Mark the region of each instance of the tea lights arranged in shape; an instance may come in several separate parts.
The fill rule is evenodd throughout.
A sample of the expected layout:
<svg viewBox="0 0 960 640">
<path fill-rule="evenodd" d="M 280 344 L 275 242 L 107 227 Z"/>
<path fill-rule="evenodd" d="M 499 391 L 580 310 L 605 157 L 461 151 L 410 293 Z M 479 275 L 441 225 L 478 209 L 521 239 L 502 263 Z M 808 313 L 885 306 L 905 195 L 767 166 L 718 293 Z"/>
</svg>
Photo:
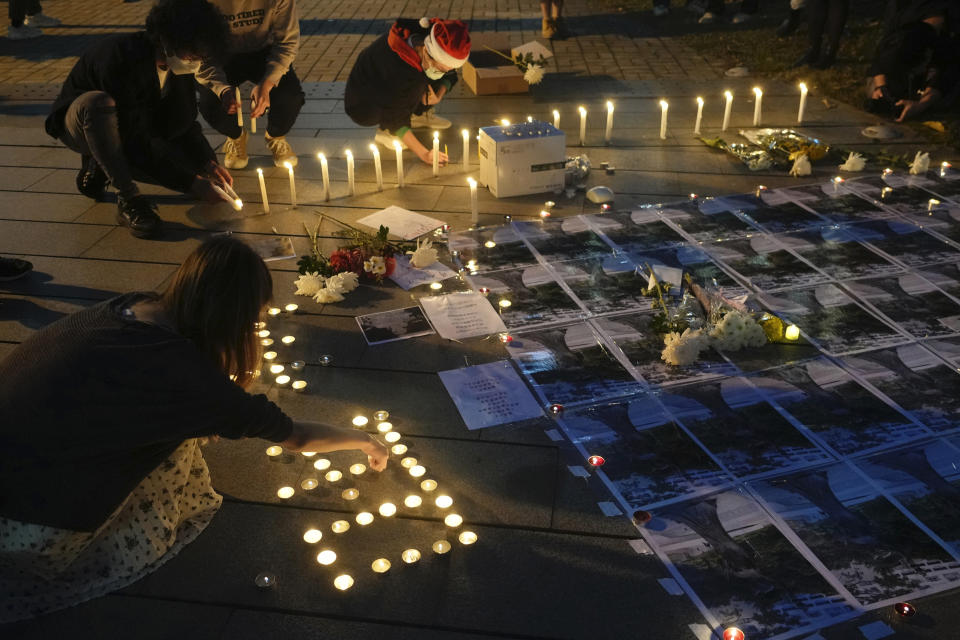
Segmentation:
<svg viewBox="0 0 960 640">
<path fill-rule="evenodd" d="M 322 471 L 327 470 L 331 465 L 330 460 L 325 458 L 321 458 L 316 460 L 313 465 L 316 470 Z"/>
<path fill-rule="evenodd" d="M 341 497 L 345 500 L 351 501 L 357 499 L 360 495 L 359 491 L 355 488 L 350 488 L 345 490 L 341 493 Z"/>
<path fill-rule="evenodd" d="M 470 145 L 469 141 L 470 137 L 470 133 L 468 129 L 462 129 L 461 133 L 462 135 L 463 145 L 462 168 L 464 172 L 469 171 L 469 151 Z"/>
<path fill-rule="evenodd" d="M 324 200 L 328 202 L 331 198 L 330 185 L 330 179 L 328 161 L 323 153 L 318 153 L 318 157 L 321 167 L 322 181 L 324 193 Z"/>
<path fill-rule="evenodd" d="M 484 243 L 484 247 L 487 248 L 492 248 L 496 247 L 496 242 L 492 240 L 489 240 Z"/>
<path fill-rule="evenodd" d="M 345 152 L 347 167 L 347 171 L 349 195 L 353 197 L 356 193 L 354 163 L 354 158 L 351 150 L 346 148 Z"/>
<path fill-rule="evenodd" d="M 422 477 L 426 472 L 425 466 L 419 465 L 413 465 L 409 470 L 410 475 L 415 478 Z"/>
<path fill-rule="evenodd" d="M 702 97 L 697 97 L 696 101 L 698 106 L 696 119 L 695 123 L 694 134 L 699 135 L 700 134 L 704 101 Z"/>
<path fill-rule="evenodd" d="M 391 565 L 390 561 L 385 558 L 377 558 L 371 565 L 371 569 L 376 573 L 385 573 L 390 569 Z"/>
<path fill-rule="evenodd" d="M 560 114 L 559 110 L 554 109 L 552 112 L 553 118 L 553 125 L 555 129 L 559 129 L 560 125 Z"/>
<path fill-rule="evenodd" d="M 288 499 L 294 495 L 295 491 L 293 487 L 288 486 L 284 486 L 277 490 L 277 496 L 282 499 Z"/>
<path fill-rule="evenodd" d="M 264 572 L 259 574 L 255 578 L 255 585 L 260 588 L 264 589 L 273 587 L 277 580 L 275 575 L 271 573 Z"/>
<path fill-rule="evenodd" d="M 406 457 L 400 460 L 400 464 L 403 468 L 407 468 L 407 469 L 411 468 L 416 465 L 417 465 L 418 461 L 415 457 Z"/>
<path fill-rule="evenodd" d="M 350 466 L 349 470 L 352 475 L 357 476 L 361 475 L 367 470 L 367 466 L 361 463 L 357 463 Z"/>
<path fill-rule="evenodd" d="M 377 410 L 373 415 L 375 420 L 379 422 L 385 422 L 389 417 L 389 412 L 385 410 Z"/>
<path fill-rule="evenodd" d="M 384 439 L 389 443 L 395 443 L 400 440 L 401 436 L 398 432 L 394 431 L 390 431 L 384 435 Z"/>
<path fill-rule="evenodd" d="M 311 451 L 304 451 L 300 452 L 302 456 L 309 458 L 309 457 L 313 457 L 317 455 L 317 452 Z"/>
<path fill-rule="evenodd" d="M 433 146 L 432 169 L 434 178 L 439 176 L 439 131 L 433 131 Z"/>
<path fill-rule="evenodd" d="M 385 422 L 380 422 L 377 426 L 377 430 L 381 433 L 387 433 L 392 431 L 393 427 L 392 423 L 384 421 Z"/>
<path fill-rule="evenodd" d="M 404 505 L 409 508 L 419 508 L 422 504 L 422 498 L 417 495 L 408 495 L 404 500 Z"/>
<path fill-rule="evenodd" d="M 443 288 L 443 287 L 442 283 L 438 282 L 434 282 L 429 285 L 432 290 L 439 290 Z"/>
<path fill-rule="evenodd" d="M 308 529 L 303 535 L 304 541 L 310 544 L 314 544 L 318 542 L 322 539 L 322 532 L 317 529 Z"/>
<path fill-rule="evenodd" d="M 305 490 L 312 490 L 316 488 L 319 484 L 317 478 L 305 478 L 301 483 L 301 488 Z"/>
<path fill-rule="evenodd" d="M 426 492 L 431 492 L 437 489 L 438 484 L 435 480 L 431 479 L 427 479 L 420 482 L 421 489 Z"/>
<path fill-rule="evenodd" d="M 368 512 L 361 512 L 356 515 L 355 520 L 358 524 L 362 526 L 366 526 L 370 524 L 374 521 L 374 515 Z"/>
<path fill-rule="evenodd" d="M 261 345 L 264 346 L 271 346 L 274 342 L 275 341 L 271 338 L 265 338 L 261 339 Z"/>
<path fill-rule="evenodd" d="M 284 386 L 290 382 L 291 378 L 287 374 L 283 374 L 276 377 L 275 381 L 277 385 Z"/>
<path fill-rule="evenodd" d="M 614 107 L 612 101 L 607 101 L 606 104 L 607 115 L 605 131 L 605 141 L 608 145 L 611 142 L 613 121 Z"/>
<path fill-rule="evenodd" d="M 284 162 L 283 165 L 288 170 L 289 182 L 291 205 L 295 209 L 297 205 L 296 190 L 293 165 L 289 162 Z"/>
<path fill-rule="evenodd" d="M 512 306 L 512 302 L 510 300 L 506 299 L 503 299 L 499 300 L 498 305 L 502 308 L 508 308 Z"/>
<path fill-rule="evenodd" d="M 294 391 L 299 392 L 303 392 L 307 386 L 307 382 L 303 380 L 296 380 L 292 383 L 291 387 Z"/>
<path fill-rule="evenodd" d="M 470 189 L 471 223 L 478 223 L 478 198 L 477 181 L 473 178 L 466 179 Z"/>
<path fill-rule="evenodd" d="M 403 149 L 403 145 L 395 139 L 393 143 L 396 157 L 397 181 L 397 185 L 399 189 L 404 186 L 404 180 Z"/>
<path fill-rule="evenodd" d="M 668 104 L 666 100 L 661 100 L 659 104 L 661 108 L 661 114 L 660 139 L 666 139 L 667 124 L 668 114 Z"/>
<path fill-rule="evenodd" d="M 325 479 L 329 482 L 337 482 L 341 480 L 343 476 L 342 472 L 338 470 L 329 470 L 325 475 Z"/>
<path fill-rule="evenodd" d="M 724 92 L 725 100 L 726 100 L 722 125 L 722 131 L 725 131 L 729 126 L 732 109 L 733 99 L 733 93 L 728 90 Z"/>
<path fill-rule="evenodd" d="M 799 103 L 798 116 L 797 120 L 798 124 L 802 124 L 804 118 L 804 114 L 806 105 L 808 90 L 806 84 L 802 82 L 798 84 L 800 91 L 800 99 Z"/>
<path fill-rule="evenodd" d="M 580 121 L 579 142 L 580 146 L 584 146 L 585 144 L 587 111 L 585 107 L 581 106 L 577 108 L 580 114 Z"/>
<path fill-rule="evenodd" d="M 345 520 L 334 521 L 331 525 L 331 530 L 335 533 L 339 534 L 344 533 L 349 530 L 350 526 L 349 522 Z"/>
<path fill-rule="evenodd" d="M 469 545 L 473 544 L 477 541 L 478 537 L 476 533 L 468 530 L 463 530 L 458 537 L 459 541 L 464 545 Z"/>
<path fill-rule="evenodd" d="M 395 455 L 401 455 L 405 454 L 408 450 L 408 446 L 401 444 L 396 444 L 391 448 L 391 452 Z"/>
<path fill-rule="evenodd" d="M 281 313 L 281 309 L 277 307 L 272 307 L 268 309 L 268 315 L 272 316 L 276 316 L 280 314 Z"/>
<path fill-rule="evenodd" d="M 324 549 L 316 555 L 316 559 L 319 564 L 327 566 L 335 562 L 337 558 L 337 554 L 333 551 L 329 549 Z"/>
<path fill-rule="evenodd" d="M 380 152 L 375 144 L 370 144 L 369 147 L 371 151 L 374 161 L 375 174 L 377 187 L 377 191 L 383 191 L 383 179 Z"/>
<path fill-rule="evenodd" d="M 454 528 L 461 526 L 463 522 L 463 518 L 459 514 L 451 513 L 444 518 L 444 524 L 449 527 Z"/>
<path fill-rule="evenodd" d="M 296 313 L 299 308 L 298 304 L 292 303 L 291 303 L 284 306 L 284 311 L 289 314 L 293 314 Z"/>
<path fill-rule="evenodd" d="M 391 517 L 396 514 L 397 508 L 395 504 L 388 502 L 384 502 L 386 503 L 381 504 L 378 511 L 382 517 Z"/>
<path fill-rule="evenodd" d="M 408 564 L 416 563 L 421 557 L 420 552 L 416 549 L 406 549 L 406 550 L 402 552 L 401 557 L 404 562 Z"/>
<path fill-rule="evenodd" d="M 269 213 L 270 211 L 269 203 L 267 195 L 267 191 L 263 172 L 262 168 L 257 168 L 257 172 L 258 176 L 261 193 L 262 201 L 262 206 L 264 213 Z"/>
<path fill-rule="evenodd" d="M 442 509 L 448 508 L 453 505 L 453 500 L 450 496 L 444 495 L 439 495 L 435 500 L 436 506 Z"/>
<path fill-rule="evenodd" d="M 258 336 L 262 338 L 264 338 L 268 337 L 271 333 L 269 330 L 263 329 L 258 332 Z"/>
<path fill-rule="evenodd" d="M 275 457 L 281 455 L 283 451 L 282 447 L 278 445 L 274 445 L 266 448 L 266 455 L 271 457 Z"/>
<path fill-rule="evenodd" d="M 451 544 L 446 540 L 436 540 L 432 545 L 432 550 L 436 553 L 441 555 L 449 552 L 451 548 Z"/>
<path fill-rule="evenodd" d="M 275 374 L 279 374 L 283 372 L 285 368 L 283 364 L 274 364 L 270 366 L 270 373 Z"/>
<path fill-rule="evenodd" d="M 754 87 L 753 91 L 755 95 L 755 104 L 753 120 L 753 126 L 759 126 L 762 118 L 762 103 L 763 91 L 758 87 Z"/>
<path fill-rule="evenodd" d="M 341 574 L 335 578 L 334 582 L 334 586 L 339 590 L 344 591 L 350 589 L 354 583 L 354 579 L 350 575 L 346 574 Z"/>
</svg>

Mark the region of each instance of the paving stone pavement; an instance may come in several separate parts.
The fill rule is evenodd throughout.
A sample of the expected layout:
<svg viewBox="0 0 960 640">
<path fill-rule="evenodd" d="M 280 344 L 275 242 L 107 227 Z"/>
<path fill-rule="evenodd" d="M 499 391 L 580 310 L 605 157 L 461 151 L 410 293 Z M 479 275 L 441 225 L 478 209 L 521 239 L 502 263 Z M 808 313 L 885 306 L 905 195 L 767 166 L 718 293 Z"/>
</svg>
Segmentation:
<svg viewBox="0 0 960 640">
<path fill-rule="evenodd" d="M 300 302 L 302 313 L 273 321 L 277 330 L 296 334 L 312 393 L 299 394 L 265 386 L 260 387 L 296 418 L 316 418 L 344 424 L 357 412 L 386 407 L 412 450 L 443 481 L 481 540 L 471 548 L 456 548 L 446 559 L 424 558 L 418 567 L 398 566 L 376 583 L 365 578 L 348 594 L 335 593 L 329 584 L 333 574 L 317 566 L 302 530 L 345 516 L 342 503 L 330 487 L 283 502 L 274 493 L 281 482 L 298 486 L 306 467 L 296 455 L 268 462 L 259 441 L 217 443 L 206 450 L 215 485 L 226 497 L 225 507 L 200 539 L 153 575 L 121 592 L 53 615 L 0 630 L 0 638 L 47 638 L 68 633 L 80 638 L 411 638 L 470 640 L 477 638 L 693 638 L 703 619 L 688 598 L 672 596 L 657 581 L 670 575 L 657 559 L 634 551 L 639 534 L 626 518 L 603 515 L 595 485 L 570 474 L 567 465 L 583 463 L 546 433 L 548 421 L 468 433 L 435 372 L 504 358 L 500 345 L 479 339 L 453 345 L 434 336 L 374 347 L 366 346 L 353 317 L 409 305 L 430 291 L 364 286 L 341 304 L 321 306 L 293 295 L 293 261 L 270 262 L 278 304 Z M 43 9 L 66 23 L 40 40 L 17 43 L 0 40 L 0 254 L 26 257 L 37 267 L 31 277 L 0 287 L 0 358 L 41 327 L 67 314 L 125 291 L 161 288 L 184 257 L 212 232 L 230 231 L 247 240 L 288 235 L 301 255 L 308 250 L 305 225 L 332 232 L 331 216 L 349 223 L 392 203 L 439 218 L 459 229 L 469 225 L 468 175 L 477 175 L 476 159 L 465 173 L 459 165 L 459 130 L 559 111 L 568 136 L 568 155 L 587 153 L 594 163 L 609 162 L 615 171 L 592 170 L 587 186 L 606 184 L 617 191 L 616 208 L 681 198 L 692 192 L 709 195 L 751 191 L 759 181 L 773 188 L 797 182 L 780 172 L 751 173 L 738 162 L 697 142 L 692 134 L 696 95 L 707 96 L 703 134 L 719 135 L 722 90 L 735 90 L 733 128 L 749 126 L 753 108 L 746 97 L 757 80 L 726 81 L 712 65 L 669 38 L 647 37 L 644 24 L 627 21 L 612 2 L 567 2 L 578 36 L 553 44 L 555 71 L 528 95 L 476 98 L 460 85 L 440 109 L 455 125 L 444 137 L 455 162 L 437 178 L 407 154 L 405 189 L 396 189 L 392 162 L 384 164 L 385 190 L 376 191 L 372 161 L 365 151 L 357 153 L 357 196 L 347 195 L 344 148 L 366 149 L 373 131 L 354 126 L 342 113 L 343 81 L 358 51 L 398 15 L 438 14 L 469 17 L 478 32 L 499 31 L 516 44 L 534 38 L 539 27 L 535 2 L 363 2 L 308 0 L 300 2 L 304 40 L 299 62 L 309 100 L 290 138 L 301 159 L 297 172 L 300 207 L 290 208 L 286 173 L 267 164 L 263 141 L 253 139 L 251 168 L 236 172 L 237 191 L 249 202 L 240 218 L 225 206 L 200 205 L 161 189 L 149 188 L 170 228 L 163 241 L 137 240 L 115 225 L 113 201 L 95 203 L 76 193 L 73 182 L 79 160 L 40 129 L 48 105 L 78 53 L 101 33 L 137 28 L 149 5 L 115 0 L 48 0 Z M 879 620 L 894 625 L 900 638 L 950 638 L 960 619 L 956 593 L 921 600 L 922 619 L 907 628 L 884 611 L 819 633 L 826 640 L 859 638 L 858 625 Z M 373 527 L 337 547 L 350 571 L 370 573 L 349 556 L 367 548 L 388 551 L 407 540 L 426 545 L 444 533 L 437 512 L 398 518 L 395 528 Z M 813 92 L 804 131 L 852 148 L 877 149 L 858 134 L 871 117 L 845 105 L 827 109 Z M 536 214 L 547 197 L 557 199 L 559 217 L 595 210 L 580 191 L 573 198 L 543 195 L 498 200 L 481 192 L 481 223 Z M 796 120 L 796 88 L 765 82 L 764 111 L 770 125 L 789 126 Z M 395 468 L 365 486 L 373 503 L 394 493 L 402 478 Z M 315 152 L 330 157 L 334 198 L 324 203 Z M 612 145 L 603 144 L 603 103 L 605 99 L 616 99 L 616 126 Z M 272 213 L 259 216 L 255 166 L 264 167 Z M 575 124 L 580 103 L 591 110 L 585 147 L 576 146 Z M 666 141 L 659 138 L 659 100 L 669 98 L 671 123 Z M 279 575 L 278 588 L 258 591 L 252 579 L 263 570 Z M 925 145 L 907 130 L 891 149 L 909 153 Z M 333 366 L 318 366 L 321 354 L 333 355 Z M 950 157 L 931 150 L 936 161 Z"/>
</svg>

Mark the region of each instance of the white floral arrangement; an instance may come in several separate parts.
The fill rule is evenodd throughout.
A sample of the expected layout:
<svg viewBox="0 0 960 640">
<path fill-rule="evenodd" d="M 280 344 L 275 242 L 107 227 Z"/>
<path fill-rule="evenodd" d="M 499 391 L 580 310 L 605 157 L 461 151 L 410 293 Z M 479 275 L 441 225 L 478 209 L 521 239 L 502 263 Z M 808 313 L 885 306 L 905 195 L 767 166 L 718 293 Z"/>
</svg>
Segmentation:
<svg viewBox="0 0 960 640">
<path fill-rule="evenodd" d="M 857 172 L 863 171 L 866 164 L 866 160 L 863 155 L 855 152 L 850 152 L 847 159 L 843 164 L 839 165 L 839 169 L 842 171 Z"/>
<path fill-rule="evenodd" d="M 789 172 L 790 176 L 798 177 L 811 175 L 812 171 L 812 166 L 809 157 L 805 154 L 801 154 L 794 159 L 794 163 Z"/>
<path fill-rule="evenodd" d="M 424 239 L 422 243 L 418 239 L 416 250 L 411 253 L 410 264 L 416 268 L 424 268 L 430 266 L 438 260 L 439 255 L 437 250 L 433 247 L 431 239 Z"/>
<path fill-rule="evenodd" d="M 925 152 L 917 152 L 914 159 L 910 164 L 909 174 L 914 175 L 920 175 L 924 174 L 929 170 L 930 160 L 929 153 Z"/>
<path fill-rule="evenodd" d="M 344 294 L 351 292 L 359 286 L 359 278 L 355 272 L 343 272 L 327 277 L 323 277 L 317 272 L 309 272 L 300 276 L 295 283 L 296 288 L 295 295 L 311 296 L 319 304 L 335 303 L 344 300 Z"/>
<path fill-rule="evenodd" d="M 736 351 L 746 347 L 761 347 L 767 343 L 767 338 L 763 329 L 748 313 L 737 310 L 731 310 L 723 316 L 710 332 L 710 337 L 714 346 L 725 351 Z"/>
<path fill-rule="evenodd" d="M 671 365 L 680 366 L 690 365 L 698 359 L 700 352 L 710 346 L 710 338 L 703 329 L 695 329 L 686 328 L 683 333 L 671 332 L 664 335 L 665 347 L 662 352 L 661 359 Z"/>
</svg>

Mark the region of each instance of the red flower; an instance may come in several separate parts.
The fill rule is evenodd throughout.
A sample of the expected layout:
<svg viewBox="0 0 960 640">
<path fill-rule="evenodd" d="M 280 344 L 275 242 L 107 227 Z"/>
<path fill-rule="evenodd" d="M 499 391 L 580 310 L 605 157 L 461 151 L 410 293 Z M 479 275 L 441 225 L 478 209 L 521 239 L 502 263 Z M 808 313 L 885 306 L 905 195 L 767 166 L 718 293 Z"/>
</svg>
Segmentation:
<svg viewBox="0 0 960 640">
<path fill-rule="evenodd" d="M 385 258 L 385 272 L 384 276 L 387 277 L 391 276 L 395 269 L 396 265 L 396 259 L 391 256 Z"/>
<path fill-rule="evenodd" d="M 363 272 L 363 257 L 359 250 L 352 250 L 340 249 L 330 254 L 329 263 L 333 269 L 334 273 L 338 273 L 350 271 L 362 276 Z"/>
</svg>

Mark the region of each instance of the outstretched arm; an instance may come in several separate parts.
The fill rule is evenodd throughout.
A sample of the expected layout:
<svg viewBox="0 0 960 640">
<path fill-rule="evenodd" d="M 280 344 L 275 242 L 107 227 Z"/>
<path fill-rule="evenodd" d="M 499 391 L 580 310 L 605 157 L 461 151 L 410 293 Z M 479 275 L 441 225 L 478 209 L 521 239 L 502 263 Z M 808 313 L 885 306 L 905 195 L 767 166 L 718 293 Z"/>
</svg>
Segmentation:
<svg viewBox="0 0 960 640">
<path fill-rule="evenodd" d="M 370 434 L 351 428 L 338 427 L 310 421 L 294 421 L 293 430 L 288 438 L 280 443 L 282 447 L 295 451 L 306 451 L 327 452 L 345 450 L 359 450 L 367 455 L 371 468 L 379 472 L 385 468 L 389 455 L 387 447 Z"/>
</svg>

